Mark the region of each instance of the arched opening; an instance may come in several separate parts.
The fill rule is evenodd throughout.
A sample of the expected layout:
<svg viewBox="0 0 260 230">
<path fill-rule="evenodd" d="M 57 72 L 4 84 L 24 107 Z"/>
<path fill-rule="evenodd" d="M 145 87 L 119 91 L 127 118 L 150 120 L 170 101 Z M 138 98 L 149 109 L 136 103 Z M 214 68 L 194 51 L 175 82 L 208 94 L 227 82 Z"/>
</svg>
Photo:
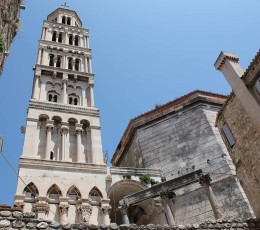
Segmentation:
<svg viewBox="0 0 260 230">
<path fill-rule="evenodd" d="M 59 43 L 62 43 L 63 34 L 61 33 L 59 33 L 58 40 Z"/>
<path fill-rule="evenodd" d="M 50 160 L 53 160 L 54 158 L 54 152 L 52 150 L 50 153 Z"/>
<path fill-rule="evenodd" d="M 111 223 L 116 222 L 118 225 L 123 224 L 122 215 L 119 209 L 117 208 L 120 206 L 119 201 L 123 199 L 123 197 L 127 196 L 134 193 L 140 192 L 148 188 L 143 184 L 137 181 L 131 180 L 122 180 L 117 182 L 109 189 L 108 194 L 110 200 L 110 204 L 112 208 L 110 213 Z M 145 209 L 149 204 L 151 202 L 151 198 L 141 202 L 137 204 L 133 205 L 128 208 L 128 215 L 130 223 L 138 223 L 138 225 L 146 224 L 142 219 L 145 215 Z"/>
<path fill-rule="evenodd" d="M 60 68 L 61 66 L 61 56 L 58 56 L 57 58 L 56 67 Z"/>
<path fill-rule="evenodd" d="M 68 103 L 72 105 L 78 105 L 79 103 L 79 97 L 77 95 L 73 93 L 74 94 L 69 94 Z"/>
<path fill-rule="evenodd" d="M 62 18 L 62 24 L 66 24 L 66 17 L 64 15 Z"/>
<path fill-rule="evenodd" d="M 68 197 L 70 201 L 76 201 L 80 199 L 81 199 L 81 194 L 77 187 L 76 186 L 72 186 L 68 191 L 67 193 L 67 197 Z"/>
<path fill-rule="evenodd" d="M 24 198 L 35 199 L 35 196 L 36 198 L 39 194 L 38 190 L 36 186 L 33 182 L 29 183 L 24 189 L 23 193 L 25 196 L 26 197 Z"/>
<path fill-rule="evenodd" d="M 62 194 L 60 188 L 55 184 L 54 184 L 48 189 L 47 194 L 47 195 L 50 199 L 58 201 L 59 199 L 60 196 L 61 198 Z"/>
<path fill-rule="evenodd" d="M 52 41 L 56 42 L 57 36 L 57 32 L 55 31 L 53 31 L 52 37 Z"/>
<path fill-rule="evenodd" d="M 84 119 L 85 120 L 81 120 L 80 123 L 81 125 L 82 123 L 82 128 L 85 132 L 86 130 L 90 125 L 89 121 Z"/>
<path fill-rule="evenodd" d="M 69 34 L 69 44 L 72 45 L 73 45 L 73 35 L 71 34 Z"/>
<path fill-rule="evenodd" d="M 58 101 L 58 93 L 55 91 L 50 91 L 49 90 L 48 95 L 47 97 L 49 102 L 53 102 L 57 103 Z"/>
<path fill-rule="evenodd" d="M 67 19 L 67 25 L 71 25 L 71 18 L 69 16 Z"/>
<path fill-rule="evenodd" d="M 51 54 L 49 56 L 49 66 L 54 66 L 54 56 L 55 55 Z"/>
<path fill-rule="evenodd" d="M 75 69 L 76 71 L 80 71 L 80 60 L 78 59 L 76 59 L 75 64 Z"/>
<path fill-rule="evenodd" d="M 75 36 L 75 46 L 79 46 L 79 36 Z"/>
<path fill-rule="evenodd" d="M 68 69 L 72 70 L 72 58 L 68 58 Z"/>
<path fill-rule="evenodd" d="M 98 202 L 100 202 L 102 197 L 103 197 L 102 194 L 99 189 L 95 186 L 96 187 L 93 187 L 89 193 L 89 199 L 92 201 L 100 203 Z"/>
</svg>

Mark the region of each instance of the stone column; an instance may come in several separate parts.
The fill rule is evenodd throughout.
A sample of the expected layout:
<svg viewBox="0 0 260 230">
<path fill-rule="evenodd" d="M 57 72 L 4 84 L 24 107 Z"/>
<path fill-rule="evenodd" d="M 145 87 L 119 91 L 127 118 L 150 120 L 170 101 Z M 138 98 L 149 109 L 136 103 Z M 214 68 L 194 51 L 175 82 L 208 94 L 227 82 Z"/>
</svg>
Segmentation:
<svg viewBox="0 0 260 230">
<path fill-rule="evenodd" d="M 66 138 L 68 134 L 69 128 L 67 126 L 63 125 L 61 127 L 62 139 L 61 150 L 62 148 L 61 153 L 61 160 L 64 161 L 66 160 L 66 144 L 67 138 Z"/>
<path fill-rule="evenodd" d="M 89 83 L 89 87 L 90 97 L 90 106 L 92 107 L 96 106 L 94 104 L 94 91 L 93 93 L 94 84 L 93 83 Z"/>
<path fill-rule="evenodd" d="M 88 73 L 89 73 L 88 62 L 88 57 L 86 55 L 84 59 L 85 59 L 85 72 Z"/>
<path fill-rule="evenodd" d="M 111 208 L 110 203 L 110 199 L 102 199 L 101 202 L 101 206 L 103 214 L 103 224 L 107 226 L 110 225 L 110 220 L 109 215 Z"/>
<path fill-rule="evenodd" d="M 68 213 L 69 205 L 67 204 L 59 204 L 60 218 L 60 223 L 63 225 L 67 224 L 68 222 L 67 223 L 68 219 Z"/>
<path fill-rule="evenodd" d="M 200 184 L 205 187 L 206 192 L 212 208 L 213 214 L 214 212 L 215 219 L 220 219 L 222 218 L 222 214 L 219 206 L 218 206 L 216 198 L 211 187 L 210 182 L 212 181 L 209 174 L 205 174 L 207 175 L 202 175 L 200 178 Z"/>
<path fill-rule="evenodd" d="M 79 213 L 81 213 L 83 222 L 87 224 L 89 224 L 90 220 L 90 216 L 92 215 L 92 210 L 93 210 L 92 206 L 88 204 L 86 204 L 82 205 L 84 204 L 80 205 L 78 211 L 79 209 Z"/>
<path fill-rule="evenodd" d="M 80 149 L 81 143 L 81 135 L 83 130 L 81 129 L 83 128 L 78 128 L 80 127 L 76 128 L 76 132 L 77 146 L 77 162 L 80 162 L 80 155 L 81 153 L 80 151 L 81 147 Z"/>
<path fill-rule="evenodd" d="M 62 90 L 63 96 L 63 104 L 67 104 L 67 94 L 66 90 L 67 88 L 68 76 L 64 74 L 63 77 L 63 92 Z"/>
<path fill-rule="evenodd" d="M 86 91 L 84 87 L 82 89 L 82 101 L 81 105 L 84 107 L 88 107 L 85 105 L 87 105 L 86 101 L 87 103 Z"/>
<path fill-rule="evenodd" d="M 89 73 L 92 73 L 92 58 L 90 56 L 89 61 Z"/>
<path fill-rule="evenodd" d="M 86 48 L 89 48 L 89 38 L 90 37 L 86 36 Z"/>
<path fill-rule="evenodd" d="M 45 160 L 49 160 L 50 158 L 50 147 L 51 137 L 51 133 L 53 129 L 53 125 L 51 124 L 47 124 L 46 126 L 46 130 L 47 134 L 46 137 L 46 141 L 45 156 Z"/>
<path fill-rule="evenodd" d="M 33 99 L 38 99 L 39 97 L 39 85 L 40 75 L 36 74 L 35 75 L 35 79 L 33 93 Z"/>
<path fill-rule="evenodd" d="M 122 218 L 123 224 L 129 225 L 130 224 L 128 216 L 128 210 L 127 206 L 119 206 L 118 208 L 120 211 L 122 215 Z"/>
<path fill-rule="evenodd" d="M 167 224 L 171 225 L 175 225 L 175 221 L 173 215 L 169 206 L 169 204 L 170 200 L 167 198 L 163 200 L 163 205 L 167 218 L 169 223 Z"/>
<path fill-rule="evenodd" d="M 41 64 L 41 62 L 42 50 L 43 49 L 39 48 L 38 53 L 37 64 Z"/>
</svg>

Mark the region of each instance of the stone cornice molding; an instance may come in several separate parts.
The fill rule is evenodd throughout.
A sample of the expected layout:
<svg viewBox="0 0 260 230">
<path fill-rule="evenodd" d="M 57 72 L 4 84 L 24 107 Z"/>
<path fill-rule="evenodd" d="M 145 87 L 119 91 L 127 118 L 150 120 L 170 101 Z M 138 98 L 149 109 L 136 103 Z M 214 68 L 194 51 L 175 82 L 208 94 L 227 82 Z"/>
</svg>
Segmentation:
<svg viewBox="0 0 260 230">
<path fill-rule="evenodd" d="M 122 174 L 131 173 L 133 175 L 139 175 L 148 174 L 152 176 L 159 177 L 163 176 L 162 175 L 162 171 L 159 169 L 140 168 L 136 168 L 118 167 L 110 167 L 110 171 L 111 175 L 120 174 L 124 175 Z"/>
<path fill-rule="evenodd" d="M 222 66 L 225 64 L 226 60 L 229 60 L 233 62 L 238 63 L 239 59 L 237 55 L 233 53 L 225 52 L 222 51 L 216 61 L 214 65 L 217 70 L 221 70 Z"/>
<path fill-rule="evenodd" d="M 62 161 L 44 160 L 36 159 L 24 158 L 20 158 L 19 166 L 22 167 L 31 168 L 35 168 L 39 169 L 48 170 L 52 169 L 53 170 L 71 171 L 80 172 L 78 171 L 89 173 L 101 173 L 105 175 L 107 171 L 107 169 L 106 165 L 99 165 L 87 163 L 83 163 L 69 162 Z"/>
<path fill-rule="evenodd" d="M 89 31 L 89 29 L 77 27 L 65 24 L 53 22 L 45 20 L 44 21 L 43 26 L 48 28 L 49 29 L 57 28 L 58 29 L 67 29 L 69 31 L 74 32 L 78 32 L 76 33 L 81 34 L 88 35 Z"/>
<path fill-rule="evenodd" d="M 82 115 L 99 117 L 99 111 L 97 108 L 91 107 L 86 108 L 69 105 L 67 105 L 59 103 L 55 103 L 44 101 L 42 101 L 31 99 L 29 103 L 29 108 L 41 109 L 45 110 L 61 112 L 68 113 L 77 114 Z"/>
</svg>

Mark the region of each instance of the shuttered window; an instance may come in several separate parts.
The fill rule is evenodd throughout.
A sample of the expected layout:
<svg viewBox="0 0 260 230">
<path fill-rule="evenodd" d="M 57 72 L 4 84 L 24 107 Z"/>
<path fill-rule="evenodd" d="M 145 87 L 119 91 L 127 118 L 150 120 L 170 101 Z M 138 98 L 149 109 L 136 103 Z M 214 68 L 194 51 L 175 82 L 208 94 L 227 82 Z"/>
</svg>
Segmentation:
<svg viewBox="0 0 260 230">
<path fill-rule="evenodd" d="M 222 128 L 222 131 L 225 137 L 225 138 L 230 146 L 232 148 L 235 144 L 235 140 L 227 124 L 225 122 Z"/>
</svg>

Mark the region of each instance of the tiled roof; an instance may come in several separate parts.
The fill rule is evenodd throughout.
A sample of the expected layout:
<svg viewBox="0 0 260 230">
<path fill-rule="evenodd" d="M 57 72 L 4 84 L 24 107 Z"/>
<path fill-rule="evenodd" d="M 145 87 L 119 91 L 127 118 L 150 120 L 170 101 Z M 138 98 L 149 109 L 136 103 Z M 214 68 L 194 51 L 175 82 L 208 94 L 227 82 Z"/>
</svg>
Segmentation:
<svg viewBox="0 0 260 230">
<path fill-rule="evenodd" d="M 130 121 L 125 131 L 113 156 L 111 161 L 114 166 L 121 156 L 124 147 L 128 142 L 135 128 L 139 126 L 149 122 L 170 113 L 178 111 L 182 109 L 187 106 L 199 101 L 203 101 L 220 105 L 224 104 L 228 97 L 224 95 L 215 93 L 207 92 L 200 90 L 196 90 L 176 99 L 149 111 L 138 116 L 130 120 Z"/>
<path fill-rule="evenodd" d="M 198 230 L 215 230 L 219 229 L 228 230 L 260 230 L 260 219 L 248 219 L 244 220 L 240 219 L 228 220 L 208 220 L 203 223 L 199 224 L 173 225 L 169 226 L 170 225 L 157 225 L 151 224 L 138 226 L 134 224 L 126 225 L 122 225 L 110 224 L 109 226 L 101 225 L 88 225 L 83 223 L 77 224 L 69 224 L 61 225 L 60 223 L 52 221 L 40 219 L 35 219 L 35 214 L 31 212 L 26 212 L 24 213 L 16 211 L 10 212 L 12 211 L 0 211 L 0 229 L 21 229 L 25 230 L 28 229 L 35 230 L 33 229 L 49 230 L 53 229 L 60 230 L 71 230 L 75 229 L 84 230 Z"/>
</svg>

